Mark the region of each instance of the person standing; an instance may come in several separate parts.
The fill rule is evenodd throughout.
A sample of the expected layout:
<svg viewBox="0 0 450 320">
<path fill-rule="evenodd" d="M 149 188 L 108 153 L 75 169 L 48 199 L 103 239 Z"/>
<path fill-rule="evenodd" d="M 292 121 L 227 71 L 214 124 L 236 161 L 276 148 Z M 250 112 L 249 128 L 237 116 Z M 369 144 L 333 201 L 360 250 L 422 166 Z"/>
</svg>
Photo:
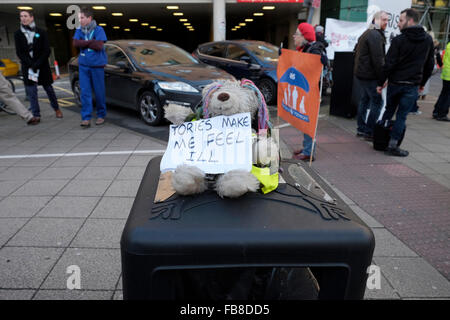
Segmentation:
<svg viewBox="0 0 450 320">
<path fill-rule="evenodd" d="M 385 80 L 388 79 L 387 98 L 386 109 L 382 119 L 385 120 L 391 120 L 395 112 L 396 118 L 391 133 L 389 144 L 385 152 L 387 155 L 403 157 L 408 156 L 409 152 L 398 147 L 398 143 L 405 129 L 406 120 L 409 112 L 414 106 L 419 94 L 419 90 L 422 91 L 425 84 L 431 75 L 434 67 L 434 47 L 432 38 L 425 31 L 422 26 L 418 25 L 419 19 L 419 13 L 414 9 L 410 8 L 402 11 L 400 17 L 398 24 L 401 34 L 394 38 L 388 51 L 383 69 L 383 78 L 379 80 L 377 90 L 381 94 L 382 89 L 386 85 Z"/>
<path fill-rule="evenodd" d="M 81 105 L 82 103 L 81 116 L 82 120 L 80 125 L 84 128 L 90 127 L 90 121 L 92 117 L 93 104 L 92 101 L 92 89 L 94 89 L 96 104 L 96 112 L 97 116 L 96 125 L 101 125 L 105 122 L 106 110 L 105 85 L 104 78 L 104 68 L 107 63 L 107 59 L 103 43 L 107 41 L 106 35 L 102 27 L 97 25 L 96 21 L 93 18 L 93 12 L 88 8 L 84 7 L 80 9 L 79 18 L 81 27 L 77 29 L 73 38 L 73 45 L 80 49 L 80 54 L 78 59 L 80 88 L 81 92 Z"/>
<path fill-rule="evenodd" d="M 52 86 L 53 80 L 48 60 L 50 53 L 50 49 L 47 34 L 44 30 L 37 27 L 34 21 L 34 15 L 32 11 L 24 10 L 20 10 L 20 29 L 14 33 L 16 53 L 21 62 L 21 67 L 26 93 L 31 105 L 30 110 L 36 118 L 40 121 L 40 108 L 38 100 L 38 91 L 37 84 L 42 85 L 49 99 L 51 106 L 54 110 L 57 118 L 63 118 L 63 115 L 59 107 L 55 92 Z"/>
<path fill-rule="evenodd" d="M 0 71 L 0 101 L 7 105 L 9 107 L 15 112 L 30 125 L 34 125 L 39 123 L 38 118 L 34 117 L 32 113 L 24 106 L 16 96 L 10 86 L 7 79 L 3 75 Z"/>
<path fill-rule="evenodd" d="M 434 107 L 433 114 L 433 119 L 440 121 L 450 121 L 448 117 L 449 110 L 450 104 L 450 41 L 447 45 L 444 56 L 441 77 L 443 84 L 441 92 L 437 101 Z"/>
<path fill-rule="evenodd" d="M 357 136 L 361 136 L 369 141 L 373 141 L 373 132 L 375 124 L 380 114 L 383 103 L 382 96 L 378 94 L 376 89 L 379 81 L 382 77 L 382 70 L 385 60 L 385 50 L 386 40 L 384 32 L 387 26 L 389 18 L 386 12 L 380 11 L 375 13 L 371 26 L 359 37 L 355 50 L 355 59 L 354 74 L 358 82 L 361 89 L 361 96 L 357 114 Z M 369 114 L 367 118 L 367 110 L 369 110 Z"/>
<path fill-rule="evenodd" d="M 321 55 L 321 61 L 324 66 L 327 66 L 328 60 L 326 54 L 325 48 L 322 42 L 316 41 L 315 31 L 313 26 L 307 23 L 300 23 L 297 28 L 296 32 L 293 36 L 294 41 L 297 51 L 307 53 Z M 307 161 L 315 161 L 314 155 L 313 144 L 313 139 L 308 135 L 304 133 L 303 145 L 303 149 L 295 151 L 294 152 L 293 158 L 298 160 Z"/>
</svg>

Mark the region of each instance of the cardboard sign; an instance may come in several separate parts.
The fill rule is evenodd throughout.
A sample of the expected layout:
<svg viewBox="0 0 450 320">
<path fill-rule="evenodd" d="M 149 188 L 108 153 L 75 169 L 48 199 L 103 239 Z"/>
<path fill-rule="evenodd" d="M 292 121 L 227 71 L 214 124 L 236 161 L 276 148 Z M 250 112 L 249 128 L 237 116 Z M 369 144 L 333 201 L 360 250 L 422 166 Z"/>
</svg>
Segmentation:
<svg viewBox="0 0 450 320">
<path fill-rule="evenodd" d="M 171 171 L 175 170 L 178 165 L 185 164 L 197 167 L 206 173 L 213 174 L 225 173 L 231 170 L 240 169 L 250 172 L 252 165 L 252 142 L 251 119 L 250 113 L 243 113 L 230 116 L 221 116 L 184 123 L 180 125 L 171 125 L 167 149 L 162 159 L 160 167 L 161 172 Z"/>
<path fill-rule="evenodd" d="M 318 118 L 320 101 L 319 84 L 322 68 L 322 64 L 320 60 L 320 55 L 305 53 L 284 49 L 282 49 L 282 53 L 280 57 L 277 70 L 278 84 L 278 115 L 293 126 L 304 133 L 308 134 L 309 136 L 314 137 Z"/>
</svg>

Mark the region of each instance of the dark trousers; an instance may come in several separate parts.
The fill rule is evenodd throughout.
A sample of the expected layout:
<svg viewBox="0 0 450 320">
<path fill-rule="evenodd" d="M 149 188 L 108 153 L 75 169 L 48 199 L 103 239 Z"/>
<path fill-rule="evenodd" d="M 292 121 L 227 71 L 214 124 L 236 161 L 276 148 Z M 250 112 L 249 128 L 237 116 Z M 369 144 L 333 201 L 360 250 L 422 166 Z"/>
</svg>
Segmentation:
<svg viewBox="0 0 450 320">
<path fill-rule="evenodd" d="M 35 85 L 25 85 L 26 94 L 28 97 L 30 101 L 30 110 L 32 113 L 34 117 L 40 117 L 40 108 L 38 98 L 38 91 L 37 84 L 33 84 Z M 47 94 L 49 100 L 52 107 L 55 111 L 59 109 L 59 107 L 56 95 L 54 90 L 51 84 L 49 85 L 43 85 L 43 87 Z"/>
<path fill-rule="evenodd" d="M 443 81 L 443 86 L 439 97 L 434 107 L 433 114 L 434 117 L 439 117 L 439 118 L 447 116 L 449 112 L 450 100 L 450 81 L 444 80 Z"/>
<path fill-rule="evenodd" d="M 366 135 L 372 136 L 374 127 L 377 120 L 380 114 L 383 102 L 381 94 L 378 94 L 376 90 L 377 86 L 377 80 L 364 80 L 356 78 L 359 83 L 361 90 L 361 97 L 360 102 L 358 108 L 357 123 L 358 129 L 357 127 L 358 132 L 368 134 Z M 366 122 L 367 109 L 369 111 L 369 115 Z"/>
<path fill-rule="evenodd" d="M 399 141 L 405 128 L 407 115 L 413 107 L 414 107 L 418 97 L 418 86 L 409 85 L 405 85 L 389 84 L 387 89 L 386 108 L 385 112 L 383 116 L 383 120 L 391 120 L 396 113 L 396 118 L 391 134 L 391 139 Z"/>
</svg>

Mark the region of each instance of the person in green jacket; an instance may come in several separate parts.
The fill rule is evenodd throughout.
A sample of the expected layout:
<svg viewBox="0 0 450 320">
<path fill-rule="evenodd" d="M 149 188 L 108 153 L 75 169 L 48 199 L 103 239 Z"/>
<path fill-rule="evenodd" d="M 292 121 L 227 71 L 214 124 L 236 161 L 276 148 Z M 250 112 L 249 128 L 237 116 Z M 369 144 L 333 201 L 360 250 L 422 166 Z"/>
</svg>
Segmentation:
<svg viewBox="0 0 450 320">
<path fill-rule="evenodd" d="M 450 121 L 448 117 L 450 102 L 450 41 L 446 47 L 445 54 L 443 60 L 443 65 L 441 77 L 443 81 L 443 86 L 439 97 L 434 107 L 433 114 L 433 119 L 440 121 Z"/>
</svg>

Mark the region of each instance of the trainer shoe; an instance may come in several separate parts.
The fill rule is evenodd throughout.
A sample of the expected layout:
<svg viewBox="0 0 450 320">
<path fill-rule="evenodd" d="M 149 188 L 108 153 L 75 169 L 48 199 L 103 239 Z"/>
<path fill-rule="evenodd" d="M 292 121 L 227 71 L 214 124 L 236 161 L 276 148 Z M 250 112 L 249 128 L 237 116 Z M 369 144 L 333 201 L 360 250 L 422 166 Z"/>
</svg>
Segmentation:
<svg viewBox="0 0 450 320">
<path fill-rule="evenodd" d="M 448 116 L 445 116 L 441 117 L 436 117 L 435 120 L 440 121 L 446 121 L 446 122 L 450 121 L 450 117 L 449 119 Z"/>
<path fill-rule="evenodd" d="M 405 150 L 401 149 L 398 147 L 394 148 L 390 148 L 388 147 L 385 152 L 386 155 L 401 157 L 405 157 L 409 155 L 409 152 Z"/>
<path fill-rule="evenodd" d="M 60 109 L 59 109 L 55 111 L 56 117 L 57 118 L 61 119 L 62 117 L 63 119 L 63 115 Z"/>
</svg>

